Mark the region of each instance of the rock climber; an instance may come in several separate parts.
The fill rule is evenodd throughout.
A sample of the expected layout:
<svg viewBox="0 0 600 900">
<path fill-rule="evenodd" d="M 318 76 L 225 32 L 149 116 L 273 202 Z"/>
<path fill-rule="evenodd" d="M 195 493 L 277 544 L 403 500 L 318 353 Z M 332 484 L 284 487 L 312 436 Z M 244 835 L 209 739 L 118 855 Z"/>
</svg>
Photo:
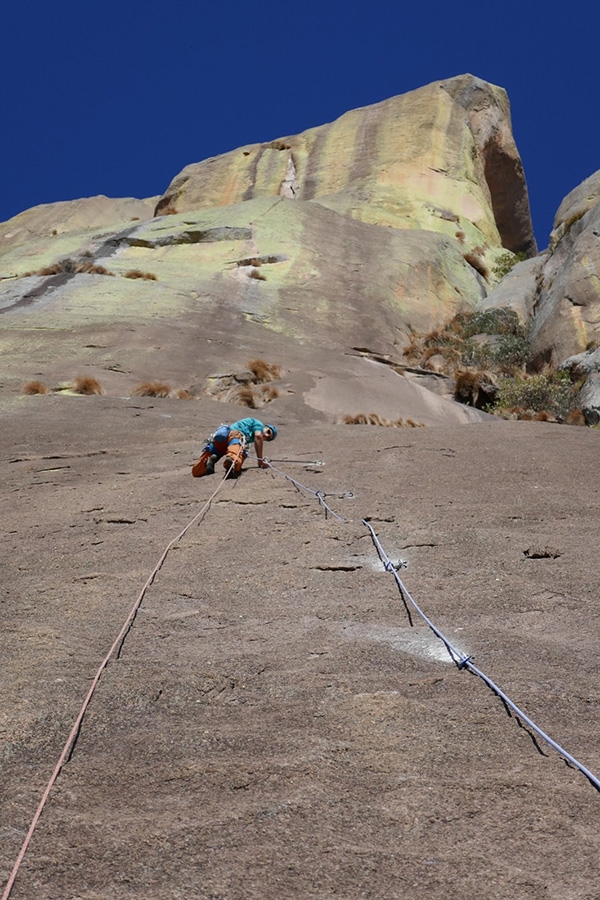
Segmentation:
<svg viewBox="0 0 600 900">
<path fill-rule="evenodd" d="M 227 471 L 233 466 L 233 477 L 237 477 L 248 454 L 249 445 L 255 445 L 259 468 L 268 468 L 267 464 L 263 458 L 263 441 L 273 441 L 277 436 L 277 428 L 270 424 L 265 425 L 255 418 L 249 417 L 238 420 L 230 425 L 222 424 L 210 438 L 192 469 L 192 476 L 197 477 L 214 474 L 215 464 L 220 458 L 225 457 L 223 465 Z"/>
</svg>

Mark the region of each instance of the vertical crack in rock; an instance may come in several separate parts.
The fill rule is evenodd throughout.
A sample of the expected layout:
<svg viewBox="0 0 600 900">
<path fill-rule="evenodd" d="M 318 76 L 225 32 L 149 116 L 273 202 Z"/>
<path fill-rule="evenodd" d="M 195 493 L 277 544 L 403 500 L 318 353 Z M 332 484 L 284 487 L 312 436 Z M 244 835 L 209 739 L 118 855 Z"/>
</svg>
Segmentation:
<svg viewBox="0 0 600 900">
<path fill-rule="evenodd" d="M 493 213 L 503 246 L 514 252 L 525 252 L 528 256 L 535 255 L 537 248 L 533 237 L 526 234 L 527 228 L 522 226 L 530 219 L 528 195 L 524 172 L 520 158 L 506 152 L 500 143 L 491 138 L 482 149 L 485 179 L 489 188 Z"/>
<path fill-rule="evenodd" d="M 470 75 L 462 75 L 444 82 L 440 86 L 466 111 L 479 159 L 483 165 L 483 177 L 488 189 L 493 213 L 503 246 L 513 252 L 524 252 L 531 258 L 538 253 L 531 220 L 528 193 L 523 166 L 513 137 L 508 97 L 504 90 Z"/>
<path fill-rule="evenodd" d="M 279 196 L 290 199 L 294 199 L 298 190 L 297 169 L 293 158 L 293 154 L 291 150 L 289 150 L 286 174 L 281 184 L 279 192 Z"/>
</svg>

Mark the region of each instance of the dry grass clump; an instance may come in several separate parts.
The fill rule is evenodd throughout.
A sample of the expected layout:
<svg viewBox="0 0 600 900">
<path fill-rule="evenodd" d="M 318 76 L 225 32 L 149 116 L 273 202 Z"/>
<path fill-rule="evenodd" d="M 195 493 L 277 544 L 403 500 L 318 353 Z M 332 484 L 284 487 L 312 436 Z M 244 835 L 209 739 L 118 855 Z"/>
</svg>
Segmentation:
<svg viewBox="0 0 600 900">
<path fill-rule="evenodd" d="M 580 408 L 571 410 L 565 417 L 564 420 L 564 424 L 575 426 L 586 426 L 586 421 L 585 416 L 582 410 Z"/>
<path fill-rule="evenodd" d="M 75 380 L 73 387 L 74 392 L 81 395 L 104 395 L 104 390 L 100 383 L 96 378 L 89 376 L 78 376 Z"/>
<path fill-rule="evenodd" d="M 104 266 L 95 265 L 92 263 L 85 263 L 79 268 L 78 273 L 104 275 L 114 277 L 114 273 L 108 270 Z"/>
<path fill-rule="evenodd" d="M 381 417 L 377 414 L 361 414 L 353 415 L 347 415 L 343 417 L 343 424 L 358 425 L 375 425 L 385 427 L 408 427 L 410 428 L 425 427 L 425 423 L 417 423 L 410 419 L 405 419 L 400 418 L 396 420 L 389 420 Z"/>
<path fill-rule="evenodd" d="M 231 394 L 229 399 L 238 405 L 253 409 L 257 409 L 256 399 L 252 387 L 244 385 L 240 385 Z"/>
<path fill-rule="evenodd" d="M 140 384 L 133 389 L 130 396 L 143 397 L 167 398 L 171 393 L 171 386 L 163 382 L 157 381 L 148 381 Z"/>
<path fill-rule="evenodd" d="M 457 345 L 457 337 L 450 322 L 444 329 L 434 329 L 425 334 L 415 333 L 411 334 L 409 345 L 404 349 L 403 353 L 409 361 L 414 362 L 421 366 L 425 365 L 432 356 L 441 354 L 450 368 L 460 361 L 460 351 Z"/>
<path fill-rule="evenodd" d="M 253 409 L 259 409 L 271 402 L 279 396 L 279 390 L 275 387 L 268 385 L 263 385 L 258 388 L 250 385 L 239 385 L 232 390 L 227 397 L 228 401 Z"/>
<path fill-rule="evenodd" d="M 59 268 L 59 264 L 58 263 L 51 266 L 45 267 L 38 270 L 31 270 L 24 273 L 24 277 L 37 276 L 43 276 L 57 274 L 63 270 Z"/>
<path fill-rule="evenodd" d="M 255 267 L 259 267 L 263 264 L 263 260 L 258 257 L 252 257 L 248 258 L 245 258 L 237 261 L 236 264 L 237 267 L 246 267 L 250 266 Z"/>
<path fill-rule="evenodd" d="M 443 354 L 439 346 L 429 346 L 424 349 L 421 357 L 420 364 L 425 368 L 430 368 L 434 364 L 429 364 L 431 359 L 441 355 L 446 363 L 449 361 L 458 362 L 460 357 L 458 351 L 448 346 Z"/>
<path fill-rule="evenodd" d="M 47 386 L 42 382 L 38 380 L 32 380 L 25 385 L 23 389 L 23 394 L 27 395 L 48 394 L 49 390 Z"/>
<path fill-rule="evenodd" d="M 281 377 L 283 369 L 280 365 L 266 362 L 263 358 L 257 358 L 248 362 L 245 370 L 210 376 L 207 379 L 206 393 L 220 400 L 233 403 L 255 409 L 261 408 L 276 399 L 280 394 L 280 390 L 270 383 Z"/>
<path fill-rule="evenodd" d="M 280 378 L 282 373 L 282 367 L 277 364 L 269 364 L 261 358 L 247 361 L 247 366 L 249 370 L 253 375 L 256 383 L 264 383 L 276 380 Z"/>
<path fill-rule="evenodd" d="M 33 271 L 26 272 L 24 277 L 33 276 L 50 276 L 60 274 L 94 274 L 99 275 L 114 276 L 114 274 L 102 266 L 95 265 L 92 260 L 73 260 L 69 258 L 65 258 L 49 266 Z"/>
<path fill-rule="evenodd" d="M 124 274 L 125 278 L 133 279 L 137 279 L 152 280 L 156 281 L 157 277 L 152 273 L 144 272 L 138 269 L 133 269 L 135 270 L 130 270 Z"/>
<path fill-rule="evenodd" d="M 249 272 L 249 277 L 256 280 L 266 281 L 267 279 L 265 275 L 261 273 L 258 269 L 254 268 Z"/>
<path fill-rule="evenodd" d="M 508 420 L 531 421 L 557 423 L 560 421 L 552 413 L 547 410 L 543 410 L 537 411 L 519 406 L 509 407 L 511 408 L 503 407 L 493 412 L 500 417 Z"/>
<path fill-rule="evenodd" d="M 498 389 L 493 377 L 486 371 L 463 370 L 456 373 L 456 379 L 454 393 L 454 399 L 458 402 L 480 409 L 484 409 L 494 402 Z"/>
<path fill-rule="evenodd" d="M 268 385 L 263 385 L 260 389 L 260 396 L 263 403 L 264 404 L 271 402 L 279 396 L 279 391 L 276 387 Z"/>
<path fill-rule="evenodd" d="M 469 251 L 463 253 L 463 257 L 467 263 L 473 267 L 486 281 L 490 275 L 490 270 L 486 263 L 483 255 L 485 251 L 485 248 L 478 246 Z"/>
<path fill-rule="evenodd" d="M 555 415 L 552 411 L 545 409 L 537 411 L 517 405 L 509 408 L 505 407 L 499 408 L 494 412 L 501 417 L 507 419 L 523 421 L 537 421 L 563 424 L 573 426 L 585 427 L 587 423 L 582 409 L 574 409 L 570 411 L 563 417 Z"/>
</svg>

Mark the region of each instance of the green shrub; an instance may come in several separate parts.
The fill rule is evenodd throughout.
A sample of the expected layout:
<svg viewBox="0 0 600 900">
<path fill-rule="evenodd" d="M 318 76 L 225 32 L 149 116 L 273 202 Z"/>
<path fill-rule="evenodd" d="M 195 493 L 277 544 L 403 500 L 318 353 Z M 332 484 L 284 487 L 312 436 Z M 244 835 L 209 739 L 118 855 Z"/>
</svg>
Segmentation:
<svg viewBox="0 0 600 900">
<path fill-rule="evenodd" d="M 440 354 L 444 359 L 443 371 L 451 375 L 457 367 L 484 369 L 505 374 L 524 367 L 529 357 L 528 329 L 520 323 L 516 311 L 508 307 L 501 307 L 478 312 L 460 312 L 447 324 L 426 334 L 413 334 L 409 345 L 403 354 L 420 366 L 425 366 L 432 355 Z M 474 340 L 479 335 L 495 336 L 494 341 Z"/>
<path fill-rule="evenodd" d="M 505 253 L 498 257 L 495 264 L 492 269 L 492 273 L 496 278 L 501 279 L 505 277 L 518 262 L 523 261 L 527 258 L 527 255 L 523 252 L 512 253 L 511 251 L 506 251 Z"/>
<path fill-rule="evenodd" d="M 463 343 L 461 351 L 460 360 L 462 365 L 482 369 L 489 369 L 493 364 L 495 353 L 495 348 L 488 344 L 479 344 L 470 340 L 468 340 Z"/>
<path fill-rule="evenodd" d="M 518 377 L 503 379 L 500 383 L 495 409 L 509 409 L 517 407 L 534 412 L 547 411 L 559 419 L 564 419 L 568 412 L 574 408 L 579 385 L 571 383 L 569 374 L 565 372 L 555 372 L 548 374 L 541 374 L 528 377 Z"/>
<path fill-rule="evenodd" d="M 508 371 L 523 368 L 526 364 L 530 355 L 530 346 L 528 341 L 525 337 L 515 334 L 507 334 L 502 336 L 493 354 L 494 363 L 504 371 Z"/>
<path fill-rule="evenodd" d="M 461 363 L 466 366 L 487 369 L 498 369 L 505 373 L 524 368 L 530 354 L 530 348 L 528 340 L 520 335 L 510 334 L 503 334 L 496 345 L 485 343 L 481 344 L 469 339 L 463 343 L 461 351 Z"/>
<path fill-rule="evenodd" d="M 520 324 L 517 313 L 509 307 L 498 307 L 463 316 L 462 322 L 463 334 L 465 338 L 479 334 L 500 335 L 510 334 L 527 338 L 527 329 Z"/>
</svg>

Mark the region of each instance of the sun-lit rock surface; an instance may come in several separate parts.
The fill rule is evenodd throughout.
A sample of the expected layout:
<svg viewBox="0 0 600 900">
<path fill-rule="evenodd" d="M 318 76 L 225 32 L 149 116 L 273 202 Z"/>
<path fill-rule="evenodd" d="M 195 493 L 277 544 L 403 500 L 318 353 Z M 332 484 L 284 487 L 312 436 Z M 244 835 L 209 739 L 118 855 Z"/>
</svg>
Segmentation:
<svg viewBox="0 0 600 900">
<path fill-rule="evenodd" d="M 582 351 L 592 342 L 600 341 L 600 172 L 597 172 L 572 191 L 562 203 L 557 214 L 551 239 L 549 256 L 545 263 L 536 299 L 532 338 L 534 353 L 551 355 L 553 362 L 560 362 L 569 356 Z"/>
<path fill-rule="evenodd" d="M 348 113 L 335 122 L 266 144 L 250 146 L 186 167 L 158 202 L 93 198 L 31 209 L 0 227 L 0 311 L 4 328 L 0 340 L 7 382 L 17 391 L 21 382 L 41 373 L 54 383 L 84 368 L 103 381 L 109 392 L 128 393 L 132 380 L 159 377 L 199 386 L 210 372 L 239 370 L 251 356 L 270 354 L 290 370 L 288 392 L 300 394 L 316 415 L 328 417 L 357 411 L 351 399 L 364 394 L 350 388 L 358 373 L 348 374 L 348 390 L 333 389 L 330 356 L 341 369 L 346 355 L 360 353 L 397 365 L 412 333 L 428 331 L 481 301 L 497 282 L 495 263 L 506 249 L 535 253 L 524 174 L 511 131 L 508 100 L 503 90 L 466 74 Z M 449 414 L 450 400 L 431 399 L 411 385 L 410 415 L 419 419 L 419 396 L 424 421 L 466 420 L 464 409 Z M 361 383 L 372 386 L 363 411 L 387 415 L 372 379 Z M 328 358 L 328 396 L 315 388 Z M 403 415 L 385 390 L 388 419 Z M 401 376 L 389 370 L 385 378 L 395 384 Z M 306 370 L 313 373 L 311 384 L 301 381 Z"/>
<path fill-rule="evenodd" d="M 65 235 L 115 227 L 126 221 L 146 220 L 152 217 L 156 199 L 139 200 L 132 198 L 110 198 L 103 196 L 86 198 L 40 205 L 24 211 L 7 222 L 0 223 L 0 258 L 4 255 L 9 248 L 42 240 L 54 238 L 55 242 Z"/>
<path fill-rule="evenodd" d="M 548 249 L 536 258 L 518 264 L 479 304 L 480 308 L 511 306 L 518 312 L 521 321 L 531 326 L 532 357 L 541 364 L 545 362 L 556 366 L 569 357 L 600 343 L 600 170 L 575 188 L 562 202 L 556 215 Z"/>
<path fill-rule="evenodd" d="M 509 106 L 505 91 L 467 74 L 428 86 L 343 115 L 334 122 L 264 144 L 249 145 L 220 156 L 187 166 L 172 182 L 157 205 L 157 213 L 227 205 L 255 198 L 280 196 L 327 205 L 344 215 L 367 223 L 404 229 L 433 230 L 454 238 L 461 231 L 467 247 L 485 244 L 530 254 L 535 252 L 524 173 L 511 131 Z"/>
<path fill-rule="evenodd" d="M 461 664 L 470 660 L 597 776 L 598 505 L 595 495 L 599 432 L 543 422 L 507 421 L 455 402 L 441 347 L 457 355 L 454 313 L 485 302 L 516 305 L 524 322 L 534 316 L 550 265 L 571 265 L 567 242 L 596 214 L 577 200 L 564 221 L 584 211 L 546 255 L 524 261 L 489 294 L 514 257 L 501 251 L 527 241 L 529 222 L 522 172 L 510 133 L 504 93 L 466 75 L 391 103 L 414 111 L 416 154 L 374 169 L 381 133 L 397 129 L 375 112 L 356 111 L 349 146 L 323 129 L 303 170 L 330 193 L 293 199 L 302 188 L 285 148 L 257 158 L 255 181 L 271 186 L 257 197 L 228 201 L 152 218 L 147 202 L 89 200 L 34 210 L 0 226 L 1 502 L 7 524 L 0 544 L 2 633 L 0 883 L 6 883 L 54 765 L 102 658 L 103 674 L 18 875 L 13 899 L 72 898 L 151 900 L 160 897 L 267 898 L 467 896 L 592 900 L 599 856 L 598 794 L 584 775 L 543 743 Z M 267 451 L 281 472 L 259 470 L 253 451 L 239 479 L 191 478 L 191 467 L 215 426 L 249 414 L 277 424 L 280 437 Z M 590 422 L 600 419 L 598 350 L 572 360 L 575 371 L 590 374 L 580 403 Z M 261 405 L 243 409 L 229 393 L 253 383 Z M 355 182 L 322 167 L 335 147 Z M 431 170 L 433 142 L 447 153 L 444 172 Z M 274 376 L 271 382 L 248 382 L 261 368 Z M 143 602 L 131 619 L 131 604 L 144 584 Z M 160 387 L 148 396 L 142 378 Z"/>
<path fill-rule="evenodd" d="M 273 198 L 156 219 L 114 234 L 86 237 L 83 245 L 106 274 L 32 275 L 5 282 L 0 288 L 5 314 L 0 344 L 9 371 L 26 369 L 25 349 L 35 336 L 37 368 L 59 374 L 59 365 L 93 366 L 96 377 L 114 383 L 114 392 L 128 393 L 134 372 L 141 378 L 159 375 L 185 383 L 201 381 L 212 370 L 243 365 L 248 356 L 268 352 L 291 368 L 330 373 L 317 392 L 306 391 L 308 405 L 327 414 L 357 413 L 356 396 L 363 396 L 367 411 L 396 418 L 402 415 L 402 396 L 406 407 L 403 414 L 424 421 L 470 421 L 470 412 L 433 396 L 427 404 L 427 394 L 382 365 L 379 380 L 364 379 L 370 360 L 359 360 L 345 376 L 345 389 L 332 387 L 348 353 L 364 349 L 400 362 L 409 327 L 426 331 L 453 314 L 465 302 L 471 305 L 483 294 L 482 280 L 449 239 L 431 232 L 402 234 L 347 219 L 328 209 Z M 155 280 L 125 277 L 132 270 L 155 276 Z"/>
</svg>

